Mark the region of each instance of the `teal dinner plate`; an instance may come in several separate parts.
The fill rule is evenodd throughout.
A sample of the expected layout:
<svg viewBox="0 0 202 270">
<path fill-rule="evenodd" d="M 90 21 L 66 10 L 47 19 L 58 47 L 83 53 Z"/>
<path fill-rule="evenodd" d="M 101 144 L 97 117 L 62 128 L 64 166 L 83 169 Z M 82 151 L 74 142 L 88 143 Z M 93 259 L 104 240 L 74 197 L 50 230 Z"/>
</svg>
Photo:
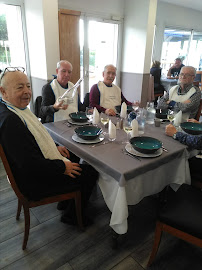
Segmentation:
<svg viewBox="0 0 202 270">
<path fill-rule="evenodd" d="M 181 122 L 180 128 L 181 126 L 182 130 L 189 134 L 195 135 L 199 135 L 202 134 L 202 124 L 189 122 L 183 122 L 182 124 Z"/>
<path fill-rule="evenodd" d="M 155 116 L 157 117 L 155 118 L 163 119 L 167 119 L 168 110 L 166 108 L 165 110 L 157 109 L 156 112 Z"/>
<path fill-rule="evenodd" d="M 69 115 L 72 120 L 76 122 L 87 122 L 88 120 L 87 116 L 86 116 L 85 112 L 73 112 L 75 113 L 70 113 Z"/>
<path fill-rule="evenodd" d="M 134 137 L 130 139 L 130 143 L 134 149 L 140 152 L 140 153 L 149 154 L 156 152 L 156 151 L 162 147 L 162 142 L 155 138 L 143 136 L 141 138 L 141 136 L 139 137 Z"/>
<path fill-rule="evenodd" d="M 133 111 L 133 107 L 129 105 L 127 105 L 127 112 L 128 114 Z M 121 112 L 121 105 L 117 105 L 119 106 L 115 106 L 115 108 L 118 114 L 119 113 Z"/>
<path fill-rule="evenodd" d="M 75 128 L 75 132 L 77 135 L 79 137 L 85 140 L 93 140 L 97 138 L 102 132 L 102 129 L 100 127 L 94 126 L 82 126 Z"/>
</svg>

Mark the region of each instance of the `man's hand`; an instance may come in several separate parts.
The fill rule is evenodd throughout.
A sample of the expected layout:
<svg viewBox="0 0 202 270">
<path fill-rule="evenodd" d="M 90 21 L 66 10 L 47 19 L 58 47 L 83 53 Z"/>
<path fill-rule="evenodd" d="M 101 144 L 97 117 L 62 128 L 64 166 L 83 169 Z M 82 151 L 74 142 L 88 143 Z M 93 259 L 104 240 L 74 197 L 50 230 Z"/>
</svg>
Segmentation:
<svg viewBox="0 0 202 270">
<path fill-rule="evenodd" d="M 165 131 L 166 135 L 171 136 L 173 136 L 177 131 L 175 127 L 172 125 L 170 124 L 166 126 Z"/>
<path fill-rule="evenodd" d="M 182 103 L 187 104 L 191 103 L 191 100 L 186 100 Z"/>
<path fill-rule="evenodd" d="M 57 146 L 57 148 L 61 155 L 67 158 L 70 158 L 70 156 L 69 152 L 66 148 L 65 146 Z"/>
<path fill-rule="evenodd" d="M 61 101 L 56 100 L 55 105 L 54 103 L 53 108 L 56 110 L 60 110 L 61 109 L 65 110 L 69 107 L 68 106 L 67 104 L 62 104 L 65 102 L 63 100 Z"/>
<path fill-rule="evenodd" d="M 196 123 L 200 123 L 200 122 L 194 119 L 189 119 L 186 121 Z"/>
<path fill-rule="evenodd" d="M 81 166 L 77 163 L 73 163 L 70 161 L 64 161 L 66 168 L 65 172 L 64 173 L 64 174 L 69 176 L 73 178 L 76 178 L 75 174 L 76 175 L 81 175 L 81 173 L 79 173 L 83 170 L 79 167 Z"/>
<path fill-rule="evenodd" d="M 110 116 L 116 116 L 116 112 L 112 109 L 106 109 L 105 111 L 105 115 L 106 114 Z"/>
</svg>

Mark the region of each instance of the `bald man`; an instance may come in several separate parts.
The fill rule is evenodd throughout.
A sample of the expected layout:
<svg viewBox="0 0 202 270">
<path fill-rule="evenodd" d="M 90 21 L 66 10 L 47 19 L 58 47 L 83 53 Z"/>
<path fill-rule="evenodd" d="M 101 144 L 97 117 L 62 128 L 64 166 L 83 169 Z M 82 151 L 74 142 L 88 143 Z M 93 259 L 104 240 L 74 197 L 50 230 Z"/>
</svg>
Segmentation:
<svg viewBox="0 0 202 270">
<path fill-rule="evenodd" d="M 42 91 L 42 97 L 41 110 L 40 114 L 42 123 L 54 122 L 69 119 L 69 114 L 75 112 L 81 111 L 85 111 L 85 106 L 80 102 L 80 98 L 78 92 L 73 98 L 73 102 L 68 105 L 63 103 L 63 101 L 59 102 L 58 98 L 65 93 L 67 89 L 68 89 L 75 85 L 71 81 L 70 82 L 73 68 L 71 62 L 64 60 L 62 60 L 57 63 L 56 73 L 57 77 L 50 82 L 43 86 Z M 70 90 L 69 94 L 73 94 L 73 90 Z"/>
<path fill-rule="evenodd" d="M 90 165 L 80 165 L 77 163 L 72 163 L 69 159 L 69 151 L 64 147 L 57 147 L 49 134 L 44 127 L 38 120 L 36 116 L 31 112 L 27 106 L 29 104 L 32 94 L 29 80 L 27 76 L 23 73 L 21 68 L 7 68 L 2 74 L 0 84 L 0 89 L 2 96 L 0 100 L 0 142 L 4 150 L 19 188 L 24 195 L 29 199 L 34 200 L 38 200 L 46 196 L 60 194 L 78 189 L 80 189 L 82 194 L 82 201 L 83 211 L 86 206 L 97 178 L 98 174 Z M 75 224 L 76 217 L 75 213 L 74 204 L 70 203 L 68 209 L 60 220 L 67 223 Z M 91 167 L 90 174 L 88 168 Z"/>
<path fill-rule="evenodd" d="M 103 81 L 99 81 L 98 84 L 95 84 L 91 87 L 89 99 L 91 108 L 92 107 L 96 107 L 99 112 L 104 112 L 105 114 L 115 116 L 116 114 L 115 106 L 121 105 L 124 101 L 127 105 L 134 105 L 134 104 L 126 100 L 126 99 L 123 95 L 120 88 L 117 86 L 113 84 L 113 82 L 116 76 L 116 69 L 117 68 L 112 65 L 108 65 L 104 67 L 103 76 Z"/>
</svg>

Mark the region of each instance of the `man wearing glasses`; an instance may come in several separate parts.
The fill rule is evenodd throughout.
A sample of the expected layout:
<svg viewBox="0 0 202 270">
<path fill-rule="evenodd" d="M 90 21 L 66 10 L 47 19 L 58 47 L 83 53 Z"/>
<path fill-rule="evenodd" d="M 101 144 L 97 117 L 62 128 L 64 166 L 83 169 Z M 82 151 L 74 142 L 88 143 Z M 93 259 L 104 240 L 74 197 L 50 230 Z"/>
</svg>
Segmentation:
<svg viewBox="0 0 202 270">
<path fill-rule="evenodd" d="M 158 109 L 171 109 L 176 111 L 177 112 L 181 110 L 182 112 L 182 119 L 185 120 L 191 118 L 195 118 L 196 115 L 199 107 L 201 95 L 199 88 L 193 85 L 193 81 L 194 81 L 196 75 L 196 71 L 194 67 L 190 66 L 184 66 L 181 70 L 179 76 L 179 80 L 178 85 L 172 87 L 160 100 L 158 105 Z"/>
</svg>

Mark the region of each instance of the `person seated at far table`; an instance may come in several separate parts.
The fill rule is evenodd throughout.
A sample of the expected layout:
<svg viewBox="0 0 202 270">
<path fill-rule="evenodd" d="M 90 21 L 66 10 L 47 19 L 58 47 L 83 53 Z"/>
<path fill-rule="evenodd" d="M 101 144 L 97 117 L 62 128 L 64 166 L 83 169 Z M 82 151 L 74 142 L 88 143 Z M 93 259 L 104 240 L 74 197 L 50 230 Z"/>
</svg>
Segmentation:
<svg viewBox="0 0 202 270">
<path fill-rule="evenodd" d="M 166 126 L 165 131 L 166 135 L 171 136 L 176 140 L 186 145 L 191 149 L 193 149 L 202 150 L 202 135 L 197 135 L 199 136 L 193 135 L 192 135 L 182 132 L 177 131 L 175 127 L 172 125 L 170 124 Z M 188 160 L 189 162 L 190 171 L 191 175 L 191 179 L 193 179 L 193 181 L 197 181 L 202 182 L 202 156 L 198 155 L 194 157 L 193 157 Z M 191 122 L 200 123 L 196 120 L 194 119 L 190 119 L 187 121 Z"/>
<path fill-rule="evenodd" d="M 160 65 L 162 64 L 158 61 L 153 61 L 153 62 L 152 66 L 150 70 L 150 74 L 154 77 L 154 95 L 156 94 L 160 94 L 162 96 L 164 93 L 165 89 L 163 85 L 161 83 L 161 70 Z M 158 97 L 156 97 L 154 103 L 157 104 L 157 101 Z"/>
<path fill-rule="evenodd" d="M 194 67 L 190 66 L 184 66 L 181 70 L 179 76 L 179 84 L 172 87 L 164 96 L 160 98 L 158 105 L 158 109 L 171 109 L 176 111 L 177 112 L 181 110 L 182 112 L 182 116 L 184 120 L 190 118 L 195 118 L 196 115 L 200 104 L 201 92 L 198 87 L 194 86 L 193 83 L 194 79 L 196 75 L 196 71 Z"/>
<path fill-rule="evenodd" d="M 176 58 L 175 61 L 174 65 L 170 67 L 169 71 L 168 69 L 167 78 L 170 79 L 177 79 L 179 78 L 179 74 L 181 70 L 181 69 L 184 65 L 183 63 L 182 65 L 182 60 L 180 58 Z"/>
<path fill-rule="evenodd" d="M 24 68 L 13 68 L 9 67 L 2 73 L 0 81 L 0 90 L 2 97 L 0 100 L 0 142 L 4 150 L 19 189 L 29 200 L 39 200 L 44 197 L 51 196 L 79 189 L 81 190 L 82 209 L 82 213 L 86 226 L 88 221 L 85 215 L 87 204 L 98 177 L 98 172 L 89 165 L 74 163 L 69 160 L 69 151 L 64 147 L 60 146 L 56 147 L 55 143 L 43 125 L 33 113 L 27 107 L 30 101 L 32 94 L 29 79 L 24 73 Z M 69 199 L 61 219 L 63 223 L 76 224 L 76 217 L 74 201 Z"/>
<path fill-rule="evenodd" d="M 56 73 L 57 77 L 50 82 L 43 86 L 42 91 L 42 98 L 41 109 L 40 114 L 42 123 L 55 122 L 57 121 L 69 119 L 69 114 L 75 112 L 81 111 L 85 111 L 85 107 L 80 101 L 79 94 L 75 94 L 73 98 L 73 102 L 68 105 L 63 103 L 63 101 L 58 101 L 58 98 L 65 93 L 67 89 L 71 88 L 74 84 L 70 81 L 72 73 L 73 68 L 71 63 L 65 60 L 62 60 L 57 63 Z M 73 93 L 73 90 L 70 91 Z"/>
<path fill-rule="evenodd" d="M 104 67 L 103 76 L 103 81 L 100 81 L 96 84 L 95 84 L 91 87 L 89 99 L 91 108 L 92 107 L 96 107 L 99 112 L 103 112 L 108 115 L 115 116 L 116 114 L 115 106 L 121 105 L 124 101 L 127 105 L 134 105 L 134 103 L 127 101 L 125 97 L 123 95 L 120 88 L 114 84 L 113 83 L 114 80 L 116 76 L 116 67 L 112 65 L 107 65 Z"/>
</svg>

